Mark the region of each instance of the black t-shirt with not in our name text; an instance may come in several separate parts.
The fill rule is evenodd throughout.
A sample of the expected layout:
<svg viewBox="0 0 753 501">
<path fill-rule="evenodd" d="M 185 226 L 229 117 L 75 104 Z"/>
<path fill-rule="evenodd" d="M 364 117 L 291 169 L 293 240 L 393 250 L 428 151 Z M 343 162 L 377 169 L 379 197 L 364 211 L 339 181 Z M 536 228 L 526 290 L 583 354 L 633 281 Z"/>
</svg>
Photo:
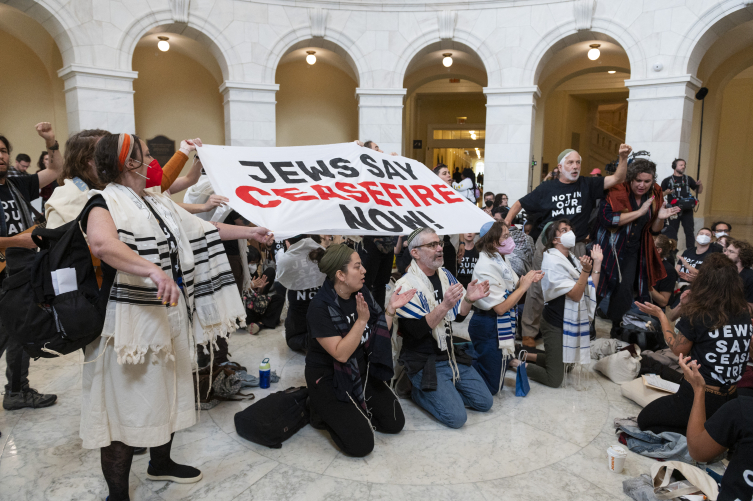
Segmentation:
<svg viewBox="0 0 753 501">
<path fill-rule="evenodd" d="M 471 281 L 474 269 L 480 253 L 472 246 L 469 247 L 466 247 L 463 257 L 458 266 L 457 279 L 466 289 Z"/>
<path fill-rule="evenodd" d="M 0 236 L 9 237 L 16 235 L 28 229 L 24 223 L 21 214 L 21 208 L 17 206 L 17 201 L 13 197 L 8 183 L 12 183 L 26 200 L 30 202 L 39 197 L 39 180 L 38 175 L 29 175 L 21 177 L 14 177 L 12 180 L 6 179 L 6 183 L 0 185 L 0 202 L 5 215 L 6 225 L 6 234 Z M 24 203 L 21 199 L 18 203 Z"/>
<path fill-rule="evenodd" d="M 528 214 L 540 212 L 543 216 L 539 223 L 539 231 L 550 221 L 561 219 L 569 219 L 578 242 L 587 239 L 589 218 L 597 200 L 603 197 L 605 177 L 585 177 L 581 176 L 573 184 L 566 184 L 558 180 L 543 183 L 530 193 L 519 200 L 522 206 Z"/>
</svg>

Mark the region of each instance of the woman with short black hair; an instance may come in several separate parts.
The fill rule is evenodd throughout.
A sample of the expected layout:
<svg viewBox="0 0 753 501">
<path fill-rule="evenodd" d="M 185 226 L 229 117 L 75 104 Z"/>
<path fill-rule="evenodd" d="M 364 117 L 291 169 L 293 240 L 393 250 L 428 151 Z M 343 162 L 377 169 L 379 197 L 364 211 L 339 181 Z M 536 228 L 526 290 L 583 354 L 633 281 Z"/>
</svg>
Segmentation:
<svg viewBox="0 0 753 501">
<path fill-rule="evenodd" d="M 316 248 L 310 252 L 309 257 L 327 277 L 309 306 L 307 320 L 309 337 L 305 371 L 310 401 L 311 423 L 315 428 L 328 430 L 333 440 L 344 453 L 356 457 L 367 456 L 374 448 L 373 426 L 378 432 L 394 434 L 402 430 L 405 419 L 397 398 L 387 383 L 393 376 L 391 333 L 392 321 L 397 309 L 408 303 L 415 293 L 414 289 L 401 293 L 400 288 L 394 292 L 385 312 L 376 302 L 364 282 L 366 271 L 357 252 L 343 244 L 334 244 L 326 249 Z"/>
<path fill-rule="evenodd" d="M 590 323 L 594 318 L 596 303 L 595 290 L 599 283 L 600 269 L 603 256 L 599 245 L 594 245 L 589 254 L 577 259 L 569 250 L 575 246 L 576 238 L 568 219 L 561 219 L 547 224 L 543 232 L 545 248 L 541 271 L 545 274 L 541 282 L 545 303 L 540 325 L 540 330 L 544 340 L 545 352 L 526 355 L 526 360 L 535 364 L 528 364 L 528 376 L 533 380 L 551 387 L 559 387 L 564 379 L 566 365 L 574 364 L 584 366 L 590 363 Z"/>
<path fill-rule="evenodd" d="M 736 385 L 741 378 L 748 360 L 752 330 L 750 314 L 743 290 L 743 283 L 733 262 L 721 253 L 714 253 L 706 257 L 691 287 L 682 307 L 682 317 L 676 326 L 672 325 L 660 307 L 649 303 L 636 303 L 642 311 L 660 319 L 666 344 L 676 356 L 690 356 L 699 363 L 699 371 L 706 381 L 705 396 L 706 418 L 710 418 L 723 404 L 736 397 Z M 666 431 L 685 434 L 694 398 L 693 389 L 687 381 L 683 380 L 678 391 L 674 394 L 654 400 L 641 411 L 637 419 L 640 428 L 659 434 Z"/>
</svg>

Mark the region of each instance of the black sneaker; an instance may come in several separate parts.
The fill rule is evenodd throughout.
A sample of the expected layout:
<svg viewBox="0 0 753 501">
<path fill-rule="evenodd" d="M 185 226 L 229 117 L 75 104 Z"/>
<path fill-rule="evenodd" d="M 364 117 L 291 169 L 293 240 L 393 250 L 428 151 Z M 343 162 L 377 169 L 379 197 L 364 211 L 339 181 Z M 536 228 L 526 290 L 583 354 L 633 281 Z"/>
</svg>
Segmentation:
<svg viewBox="0 0 753 501">
<path fill-rule="evenodd" d="M 150 462 L 147 471 L 147 478 L 156 481 L 170 481 L 183 484 L 196 483 L 204 477 L 200 470 L 186 465 L 179 465 L 170 459 L 170 464 L 166 467 L 160 470 L 156 469 Z"/>
<path fill-rule="evenodd" d="M 142 455 L 146 453 L 147 452 L 147 448 L 145 447 L 134 447 L 133 450 L 133 454 L 136 455 Z"/>
<path fill-rule="evenodd" d="M 33 408 L 41 408 L 53 405 L 57 401 L 57 396 L 53 394 L 41 394 L 34 389 L 28 388 L 18 392 L 10 392 L 6 393 L 3 399 L 3 408 L 6 410 L 17 410 L 28 407 Z"/>
</svg>

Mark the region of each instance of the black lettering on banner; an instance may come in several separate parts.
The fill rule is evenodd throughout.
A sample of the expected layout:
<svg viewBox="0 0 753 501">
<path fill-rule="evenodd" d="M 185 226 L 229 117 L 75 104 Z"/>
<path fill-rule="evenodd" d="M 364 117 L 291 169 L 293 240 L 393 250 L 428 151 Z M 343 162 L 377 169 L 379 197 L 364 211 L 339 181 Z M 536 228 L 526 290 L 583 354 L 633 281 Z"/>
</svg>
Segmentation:
<svg viewBox="0 0 753 501">
<path fill-rule="evenodd" d="M 367 154 L 362 154 L 360 157 L 361 162 L 367 166 L 367 171 L 373 175 L 379 178 L 384 178 L 384 173 L 380 170 L 375 161 L 372 157 Z"/>
<path fill-rule="evenodd" d="M 358 177 L 359 173 L 357 169 L 350 165 L 349 166 L 350 162 L 348 160 L 341 158 L 335 158 L 331 159 L 329 163 L 332 168 L 341 171 L 339 174 L 343 177 L 350 178 Z"/>
<path fill-rule="evenodd" d="M 379 210 L 377 209 L 370 209 L 368 213 L 369 216 L 375 225 L 376 225 L 383 230 L 391 232 L 402 233 L 403 229 L 400 225 L 396 224 L 394 220 Z M 381 218 L 387 223 L 383 225 L 379 218 Z M 392 226 L 387 226 L 386 224 L 389 224 Z"/>
<path fill-rule="evenodd" d="M 372 231 L 375 231 L 375 229 L 372 225 L 367 222 L 363 212 L 360 207 L 356 207 L 355 209 L 357 216 L 352 213 L 344 204 L 338 204 L 341 210 L 345 219 L 346 224 L 352 229 L 364 229 Z"/>
<path fill-rule="evenodd" d="M 418 179 L 413 173 L 412 167 L 406 162 L 404 166 L 397 162 L 393 160 L 393 161 L 398 167 L 404 171 L 414 180 L 418 180 Z"/>
<path fill-rule="evenodd" d="M 264 177 L 259 177 L 253 174 L 249 174 L 249 177 L 259 182 L 264 183 L 274 183 L 275 179 L 263 162 L 259 162 L 245 161 L 242 160 L 238 162 L 244 166 L 251 167 L 255 167 L 259 168 Z"/>
<path fill-rule="evenodd" d="M 427 215 L 420 211 L 417 211 L 419 215 L 425 219 L 430 223 L 435 225 L 438 229 L 443 229 L 443 226 L 440 225 L 436 223 L 430 218 Z"/>
<path fill-rule="evenodd" d="M 302 178 L 295 178 L 292 176 L 297 176 L 301 175 L 297 172 L 292 172 L 284 170 L 286 167 L 293 168 L 294 166 L 292 162 L 271 162 L 271 165 L 284 182 L 288 184 L 300 183 L 304 183 L 307 181 Z"/>
<path fill-rule="evenodd" d="M 406 178 L 401 174 L 392 166 L 388 160 L 383 160 L 383 165 L 387 176 L 390 180 L 397 176 L 401 179 L 406 180 Z"/>
<path fill-rule="evenodd" d="M 412 211 L 408 211 L 408 215 L 403 217 L 402 217 L 393 211 L 389 211 L 390 215 L 401 224 L 413 230 L 424 226 L 424 222 Z"/>
<path fill-rule="evenodd" d="M 318 170 L 316 166 L 312 166 L 310 170 L 305 164 L 305 162 L 300 161 L 296 161 L 297 166 L 301 169 L 301 171 L 314 181 L 320 181 L 322 176 L 332 178 L 336 177 L 330 172 L 326 165 L 322 160 L 317 160 Z"/>
</svg>

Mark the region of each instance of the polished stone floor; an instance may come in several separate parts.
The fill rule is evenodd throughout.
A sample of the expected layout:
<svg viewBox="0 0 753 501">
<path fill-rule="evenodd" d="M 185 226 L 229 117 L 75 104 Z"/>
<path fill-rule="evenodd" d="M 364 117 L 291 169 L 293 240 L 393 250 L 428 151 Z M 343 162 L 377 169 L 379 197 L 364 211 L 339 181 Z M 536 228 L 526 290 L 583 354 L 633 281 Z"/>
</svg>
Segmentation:
<svg viewBox="0 0 753 501">
<path fill-rule="evenodd" d="M 407 421 L 403 433 L 394 436 L 377 433 L 375 451 L 366 458 L 354 459 L 340 454 L 326 433 L 307 426 L 279 449 L 269 449 L 241 439 L 234 430 L 233 415 L 250 404 L 226 402 L 202 414 L 199 424 L 176 434 L 172 457 L 202 469 L 205 479 L 195 484 L 183 485 L 145 480 L 148 456 L 136 456 L 131 473 L 131 499 L 136 500 L 367 500 L 559 500 L 593 500 L 628 499 L 622 492 L 622 480 L 647 472 L 654 461 L 629 452 L 622 475 L 607 470 L 606 448 L 617 442 L 612 425 L 614 417 L 636 416 L 640 407 L 621 396 L 619 386 L 592 371 L 580 380 L 580 388 L 551 389 L 532 382 L 528 397 L 514 397 L 514 373 L 509 372 L 505 387 L 489 413 L 470 412 L 467 424 L 461 430 L 446 429 L 409 400 L 401 400 Z M 40 391 L 58 394 L 58 402 L 50 408 L 9 412 L 0 409 L 0 500 L 102 500 L 108 494 L 99 463 L 99 451 L 84 450 L 78 437 L 81 388 L 81 357 L 77 354 L 58 359 L 32 361 L 31 384 Z M 282 379 L 269 390 L 255 390 L 256 399 L 280 389 L 304 384 L 304 357 L 286 348 L 282 327 L 252 336 L 240 331 L 230 340 L 232 358 L 252 368 L 267 355 Z M 607 330 L 600 324 L 600 335 Z"/>
</svg>

